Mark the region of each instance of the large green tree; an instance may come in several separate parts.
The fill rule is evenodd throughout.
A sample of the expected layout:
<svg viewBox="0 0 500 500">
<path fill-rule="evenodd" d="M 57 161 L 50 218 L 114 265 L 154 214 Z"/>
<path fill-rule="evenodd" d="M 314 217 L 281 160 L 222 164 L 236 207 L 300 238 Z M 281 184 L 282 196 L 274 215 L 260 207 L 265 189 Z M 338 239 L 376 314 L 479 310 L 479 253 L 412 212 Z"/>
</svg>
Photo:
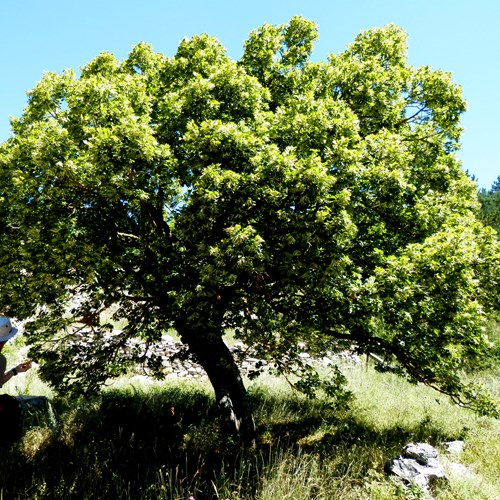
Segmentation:
<svg viewBox="0 0 500 500">
<path fill-rule="evenodd" d="M 121 62 L 107 52 L 99 55 L 79 72 L 47 73 L 29 94 L 29 102 L 21 118 L 12 120 L 12 136 L 0 148 L 1 283 L 0 311 L 28 321 L 27 339 L 45 377 L 61 390 L 90 391 L 124 370 L 135 355 L 125 347 L 132 336 L 154 345 L 165 331 L 173 327 L 207 372 L 222 412 L 243 437 L 250 438 L 255 430 L 242 379 L 223 337 L 228 329 L 281 370 L 296 370 L 305 390 L 319 386 L 332 392 L 342 376 L 333 369 L 330 385 L 298 361 L 302 343 L 313 354 L 351 349 L 384 357 L 385 366 L 486 411 L 490 406 L 475 388 L 463 384 L 457 374 L 462 362 L 488 349 L 481 325 L 488 309 L 497 306 L 500 274 L 499 250 L 493 233 L 477 222 L 477 191 L 456 159 L 465 101 L 447 72 L 407 65 L 405 32 L 393 25 L 360 34 L 346 51 L 315 63 L 310 57 L 317 31 L 315 24 L 298 16 L 283 26 L 265 25 L 250 34 L 240 61 L 230 59 L 218 41 L 204 34 L 181 42 L 174 57 L 166 57 L 142 42 Z M 120 334 L 102 319 L 105 310 L 124 326 Z M 151 371 L 159 367 L 156 358 L 148 358 Z"/>
</svg>

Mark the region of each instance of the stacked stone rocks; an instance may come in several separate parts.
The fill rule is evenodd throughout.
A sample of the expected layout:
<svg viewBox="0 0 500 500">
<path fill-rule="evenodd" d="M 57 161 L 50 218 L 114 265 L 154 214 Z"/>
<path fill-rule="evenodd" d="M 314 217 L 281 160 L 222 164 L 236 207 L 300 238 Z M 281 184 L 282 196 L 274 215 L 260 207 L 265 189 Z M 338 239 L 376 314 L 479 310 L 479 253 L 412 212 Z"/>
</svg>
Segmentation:
<svg viewBox="0 0 500 500">
<path fill-rule="evenodd" d="M 143 354 L 145 358 L 149 358 L 153 357 L 161 359 L 164 374 L 168 378 L 197 378 L 204 377 L 205 373 L 202 367 L 196 363 L 195 359 L 189 352 L 186 346 L 169 335 L 163 335 L 161 342 L 146 348 L 141 347 L 140 340 L 133 340 L 129 348 L 139 348 L 144 350 Z M 240 369 L 243 376 L 251 376 L 266 370 L 270 367 L 267 361 L 259 359 L 255 350 L 250 348 L 241 342 L 236 342 L 229 347 Z M 304 344 L 303 351 L 299 353 L 299 358 L 305 361 L 314 361 L 322 364 L 328 366 L 340 361 L 349 363 L 354 365 L 360 362 L 359 357 L 352 353 L 329 354 L 319 360 L 313 360 L 311 356 L 306 351 L 306 347 Z"/>
</svg>

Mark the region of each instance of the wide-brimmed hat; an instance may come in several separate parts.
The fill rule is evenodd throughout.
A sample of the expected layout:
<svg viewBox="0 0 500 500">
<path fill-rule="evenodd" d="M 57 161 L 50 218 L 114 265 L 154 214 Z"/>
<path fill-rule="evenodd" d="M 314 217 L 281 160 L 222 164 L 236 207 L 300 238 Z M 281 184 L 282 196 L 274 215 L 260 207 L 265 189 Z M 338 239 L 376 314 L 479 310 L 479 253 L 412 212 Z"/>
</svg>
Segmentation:
<svg viewBox="0 0 500 500">
<path fill-rule="evenodd" d="M 5 342 L 15 336 L 19 329 L 12 327 L 11 321 L 9 318 L 5 317 L 0 317 L 0 342 Z"/>
</svg>

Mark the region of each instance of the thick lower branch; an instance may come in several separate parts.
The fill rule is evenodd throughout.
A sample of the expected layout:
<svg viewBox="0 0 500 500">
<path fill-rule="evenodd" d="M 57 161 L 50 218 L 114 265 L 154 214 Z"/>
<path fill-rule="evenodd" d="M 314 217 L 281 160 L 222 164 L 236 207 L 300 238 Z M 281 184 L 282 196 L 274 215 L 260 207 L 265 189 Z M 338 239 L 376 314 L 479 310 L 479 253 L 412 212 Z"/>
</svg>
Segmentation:
<svg viewBox="0 0 500 500">
<path fill-rule="evenodd" d="M 403 349 L 383 339 L 377 337 L 363 338 L 360 336 L 349 334 L 342 334 L 332 331 L 328 333 L 333 337 L 340 340 L 347 340 L 361 347 L 366 354 L 372 351 L 389 353 L 394 356 L 409 375 L 419 382 L 453 399 L 457 398 L 457 394 L 446 390 L 436 384 L 435 381 L 426 376 L 422 371 L 404 351 Z"/>
</svg>

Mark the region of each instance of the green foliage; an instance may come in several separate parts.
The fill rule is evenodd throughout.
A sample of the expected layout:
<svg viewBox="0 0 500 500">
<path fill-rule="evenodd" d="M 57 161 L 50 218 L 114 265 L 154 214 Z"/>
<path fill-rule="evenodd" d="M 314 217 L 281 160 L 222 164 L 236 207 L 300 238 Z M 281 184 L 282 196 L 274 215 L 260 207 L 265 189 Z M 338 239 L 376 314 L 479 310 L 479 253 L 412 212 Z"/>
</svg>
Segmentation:
<svg viewBox="0 0 500 500">
<path fill-rule="evenodd" d="M 282 26 L 266 25 L 251 33 L 240 62 L 229 59 L 220 43 L 206 34 L 182 41 L 174 57 L 159 55 L 147 44 L 138 44 L 123 62 L 104 52 L 84 67 L 79 75 L 69 70 L 61 74 L 47 73 L 31 92 L 24 114 L 12 122 L 13 136 L 0 146 L 0 263 L 4 276 L 0 290 L 0 311 L 27 320 L 27 338 L 44 376 L 63 391 L 88 392 L 125 370 L 129 361 L 149 362 L 126 344 L 131 336 L 154 344 L 168 328 L 190 333 L 190 340 L 222 335 L 226 327 L 284 371 L 294 368 L 302 341 L 313 355 L 354 347 L 358 352 L 379 354 L 395 370 L 462 400 L 472 394 L 456 375 L 464 360 L 480 357 L 489 344 L 481 329 L 488 311 L 499 306 L 500 254 L 496 237 L 476 220 L 477 204 L 475 188 L 456 159 L 465 102 L 449 74 L 428 67 L 414 68 L 407 64 L 405 32 L 393 25 L 364 32 L 345 51 L 317 64 L 308 59 L 318 34 L 315 24 L 297 16 Z M 122 332 L 112 332 L 112 321 L 124 324 Z M 99 319 L 108 310 L 114 311 L 110 323 Z M 158 362 L 151 360 L 148 368 L 157 372 Z"/>
<path fill-rule="evenodd" d="M 479 200 L 481 204 L 480 218 L 485 224 L 494 228 L 498 235 L 500 234 L 500 175 L 489 190 L 481 189 L 478 194 Z"/>
<path fill-rule="evenodd" d="M 469 372 L 474 373 L 480 371 L 484 372 L 487 371 L 491 372 L 494 376 L 500 374 L 500 318 L 498 314 L 491 317 L 486 326 L 486 330 L 485 332 L 490 342 L 489 349 L 482 358 L 472 363 L 466 363 L 465 367 Z"/>
<path fill-rule="evenodd" d="M 333 406 L 337 408 L 346 408 L 352 400 L 353 394 L 345 388 L 347 380 L 338 367 L 334 365 L 327 375 L 324 374 L 320 375 L 316 369 L 310 365 L 304 364 L 301 369 L 294 372 L 300 376 L 293 386 L 311 399 L 317 396 L 319 391 L 323 392 L 327 397 Z"/>
</svg>

